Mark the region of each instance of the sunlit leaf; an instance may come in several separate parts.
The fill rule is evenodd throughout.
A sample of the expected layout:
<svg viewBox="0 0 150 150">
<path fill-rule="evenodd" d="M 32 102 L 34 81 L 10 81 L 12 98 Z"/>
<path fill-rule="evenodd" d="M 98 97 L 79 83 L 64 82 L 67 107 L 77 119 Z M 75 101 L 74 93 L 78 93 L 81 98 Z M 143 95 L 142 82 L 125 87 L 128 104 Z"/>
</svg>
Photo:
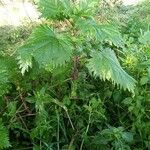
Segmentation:
<svg viewBox="0 0 150 150">
<path fill-rule="evenodd" d="M 134 89 L 136 81 L 129 75 L 124 71 L 120 65 L 120 64 L 113 50 L 109 49 L 105 49 L 105 50 L 98 52 L 93 52 L 91 55 L 91 59 L 89 59 L 89 64 L 88 62 L 87 66 L 90 72 L 92 72 L 94 76 L 98 76 L 99 77 L 103 80 L 110 80 L 115 84 L 116 84 L 125 90 L 127 89 L 132 92 L 134 91 Z"/>
</svg>

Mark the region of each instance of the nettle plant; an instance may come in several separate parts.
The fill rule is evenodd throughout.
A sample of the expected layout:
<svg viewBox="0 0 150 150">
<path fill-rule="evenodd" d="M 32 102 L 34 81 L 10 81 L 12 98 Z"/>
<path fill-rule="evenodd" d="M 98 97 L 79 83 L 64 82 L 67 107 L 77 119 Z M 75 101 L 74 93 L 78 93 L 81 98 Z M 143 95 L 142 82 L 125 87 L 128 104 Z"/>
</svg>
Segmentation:
<svg viewBox="0 0 150 150">
<path fill-rule="evenodd" d="M 125 43 L 117 26 L 108 21 L 106 22 L 100 22 L 98 15 L 101 2 L 97 0 L 39 0 L 38 4 L 38 8 L 41 13 L 41 17 L 45 19 L 42 24 L 38 25 L 34 30 L 26 42 L 19 48 L 17 52 L 9 56 L 4 52 L 0 52 L 0 94 L 1 102 L 6 101 L 6 113 L 0 116 L 5 124 L 0 126 L 0 131 L 4 136 L 4 142 L 0 139 L 0 149 L 9 147 L 8 134 L 4 125 L 6 125 L 16 135 L 27 139 L 28 146 L 32 145 L 34 150 L 42 149 L 51 149 L 57 145 L 58 150 L 62 147 L 67 145 L 71 149 L 75 149 L 73 145 L 76 141 L 76 149 L 82 149 L 84 143 L 89 143 L 87 135 L 90 129 L 91 134 L 97 130 L 103 130 L 104 125 L 101 120 L 107 124 L 109 124 L 105 115 L 104 103 L 100 97 L 100 92 L 103 94 L 105 83 L 108 83 L 106 89 L 113 87 L 112 89 L 119 88 L 134 93 L 136 81 L 121 67 L 120 62 L 124 56 L 123 51 L 125 47 Z M 128 142 L 125 135 L 127 133 L 121 128 L 113 128 L 117 130 L 118 136 L 111 128 L 109 133 L 111 136 L 109 140 L 103 141 L 105 149 L 107 145 L 116 141 L 116 148 L 120 148 Z M 13 137 L 13 145 L 17 145 L 18 137 L 15 142 Z M 27 115 L 34 115 L 28 120 Z M 109 97 L 110 90 L 108 93 L 105 97 Z M 94 126 L 91 132 L 90 125 Z M 121 144 L 118 138 L 121 137 Z M 3 108 L 4 103 L 0 107 Z M 102 127 L 98 126 L 102 123 Z"/>
<path fill-rule="evenodd" d="M 111 80 L 115 85 L 119 86 L 125 90 L 134 91 L 135 84 L 135 80 L 123 70 L 120 64 L 116 53 L 121 53 L 119 52 L 124 46 L 124 42 L 119 31 L 116 27 L 109 23 L 105 23 L 99 22 L 97 15 L 100 4 L 98 0 L 75 0 L 77 1 L 69 0 L 39 0 L 39 9 L 43 16 L 48 22 L 48 23 L 43 24 L 34 29 L 31 35 L 25 44 L 19 51 L 19 63 L 21 71 L 23 75 L 33 66 L 33 61 L 37 62 L 40 68 L 43 68 L 52 72 L 56 68 L 62 67 L 71 63 L 72 71 L 72 80 L 76 80 L 78 77 L 79 69 L 79 65 L 84 66 L 88 69 L 89 73 L 94 77 L 98 77 L 103 80 Z"/>
</svg>

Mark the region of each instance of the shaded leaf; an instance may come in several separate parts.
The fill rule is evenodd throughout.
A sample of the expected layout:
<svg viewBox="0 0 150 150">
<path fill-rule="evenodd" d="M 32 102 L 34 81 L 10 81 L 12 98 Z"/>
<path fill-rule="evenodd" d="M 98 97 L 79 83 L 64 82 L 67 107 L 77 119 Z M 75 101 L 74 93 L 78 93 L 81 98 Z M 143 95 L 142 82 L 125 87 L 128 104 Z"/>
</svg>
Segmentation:
<svg viewBox="0 0 150 150">
<path fill-rule="evenodd" d="M 6 129 L 3 125 L 1 121 L 0 122 L 0 149 L 2 149 L 10 147 L 9 138 L 8 137 L 8 133 Z"/>
</svg>

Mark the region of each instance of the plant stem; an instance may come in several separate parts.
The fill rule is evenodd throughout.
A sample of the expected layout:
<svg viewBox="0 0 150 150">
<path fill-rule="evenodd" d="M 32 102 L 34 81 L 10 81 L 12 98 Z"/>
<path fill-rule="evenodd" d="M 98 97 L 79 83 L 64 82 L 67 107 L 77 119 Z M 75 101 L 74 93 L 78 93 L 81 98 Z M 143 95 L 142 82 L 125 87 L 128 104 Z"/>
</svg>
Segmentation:
<svg viewBox="0 0 150 150">
<path fill-rule="evenodd" d="M 58 107 L 55 107 L 56 111 L 57 119 L 57 150 L 60 150 L 59 139 L 59 120 L 60 122 L 59 114 L 57 108 Z"/>
<path fill-rule="evenodd" d="M 85 135 L 87 135 L 90 125 L 91 121 L 91 110 L 90 112 L 88 122 L 87 129 L 86 127 Z M 80 150 L 82 150 L 84 142 L 85 141 L 83 137 L 80 148 Z"/>
</svg>

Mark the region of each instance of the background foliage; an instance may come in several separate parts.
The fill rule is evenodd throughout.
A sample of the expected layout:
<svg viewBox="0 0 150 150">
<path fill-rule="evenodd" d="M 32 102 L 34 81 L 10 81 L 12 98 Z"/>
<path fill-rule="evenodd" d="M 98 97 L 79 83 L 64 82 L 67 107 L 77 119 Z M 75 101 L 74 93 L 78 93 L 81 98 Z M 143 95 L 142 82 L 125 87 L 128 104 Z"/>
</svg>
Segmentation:
<svg viewBox="0 0 150 150">
<path fill-rule="evenodd" d="M 45 19 L 41 24 L 36 24 L 32 26 L 27 25 L 19 28 L 3 27 L 0 30 L 0 111 L 0 149 L 19 150 L 23 149 L 44 150 L 79 150 L 85 149 L 94 150 L 148 150 L 150 147 L 150 95 L 150 51 L 149 10 L 150 2 L 146 1 L 136 6 L 127 7 L 115 2 L 112 4 L 102 1 L 93 0 L 81 1 L 41 0 L 37 2 L 38 8 Z"/>
</svg>

